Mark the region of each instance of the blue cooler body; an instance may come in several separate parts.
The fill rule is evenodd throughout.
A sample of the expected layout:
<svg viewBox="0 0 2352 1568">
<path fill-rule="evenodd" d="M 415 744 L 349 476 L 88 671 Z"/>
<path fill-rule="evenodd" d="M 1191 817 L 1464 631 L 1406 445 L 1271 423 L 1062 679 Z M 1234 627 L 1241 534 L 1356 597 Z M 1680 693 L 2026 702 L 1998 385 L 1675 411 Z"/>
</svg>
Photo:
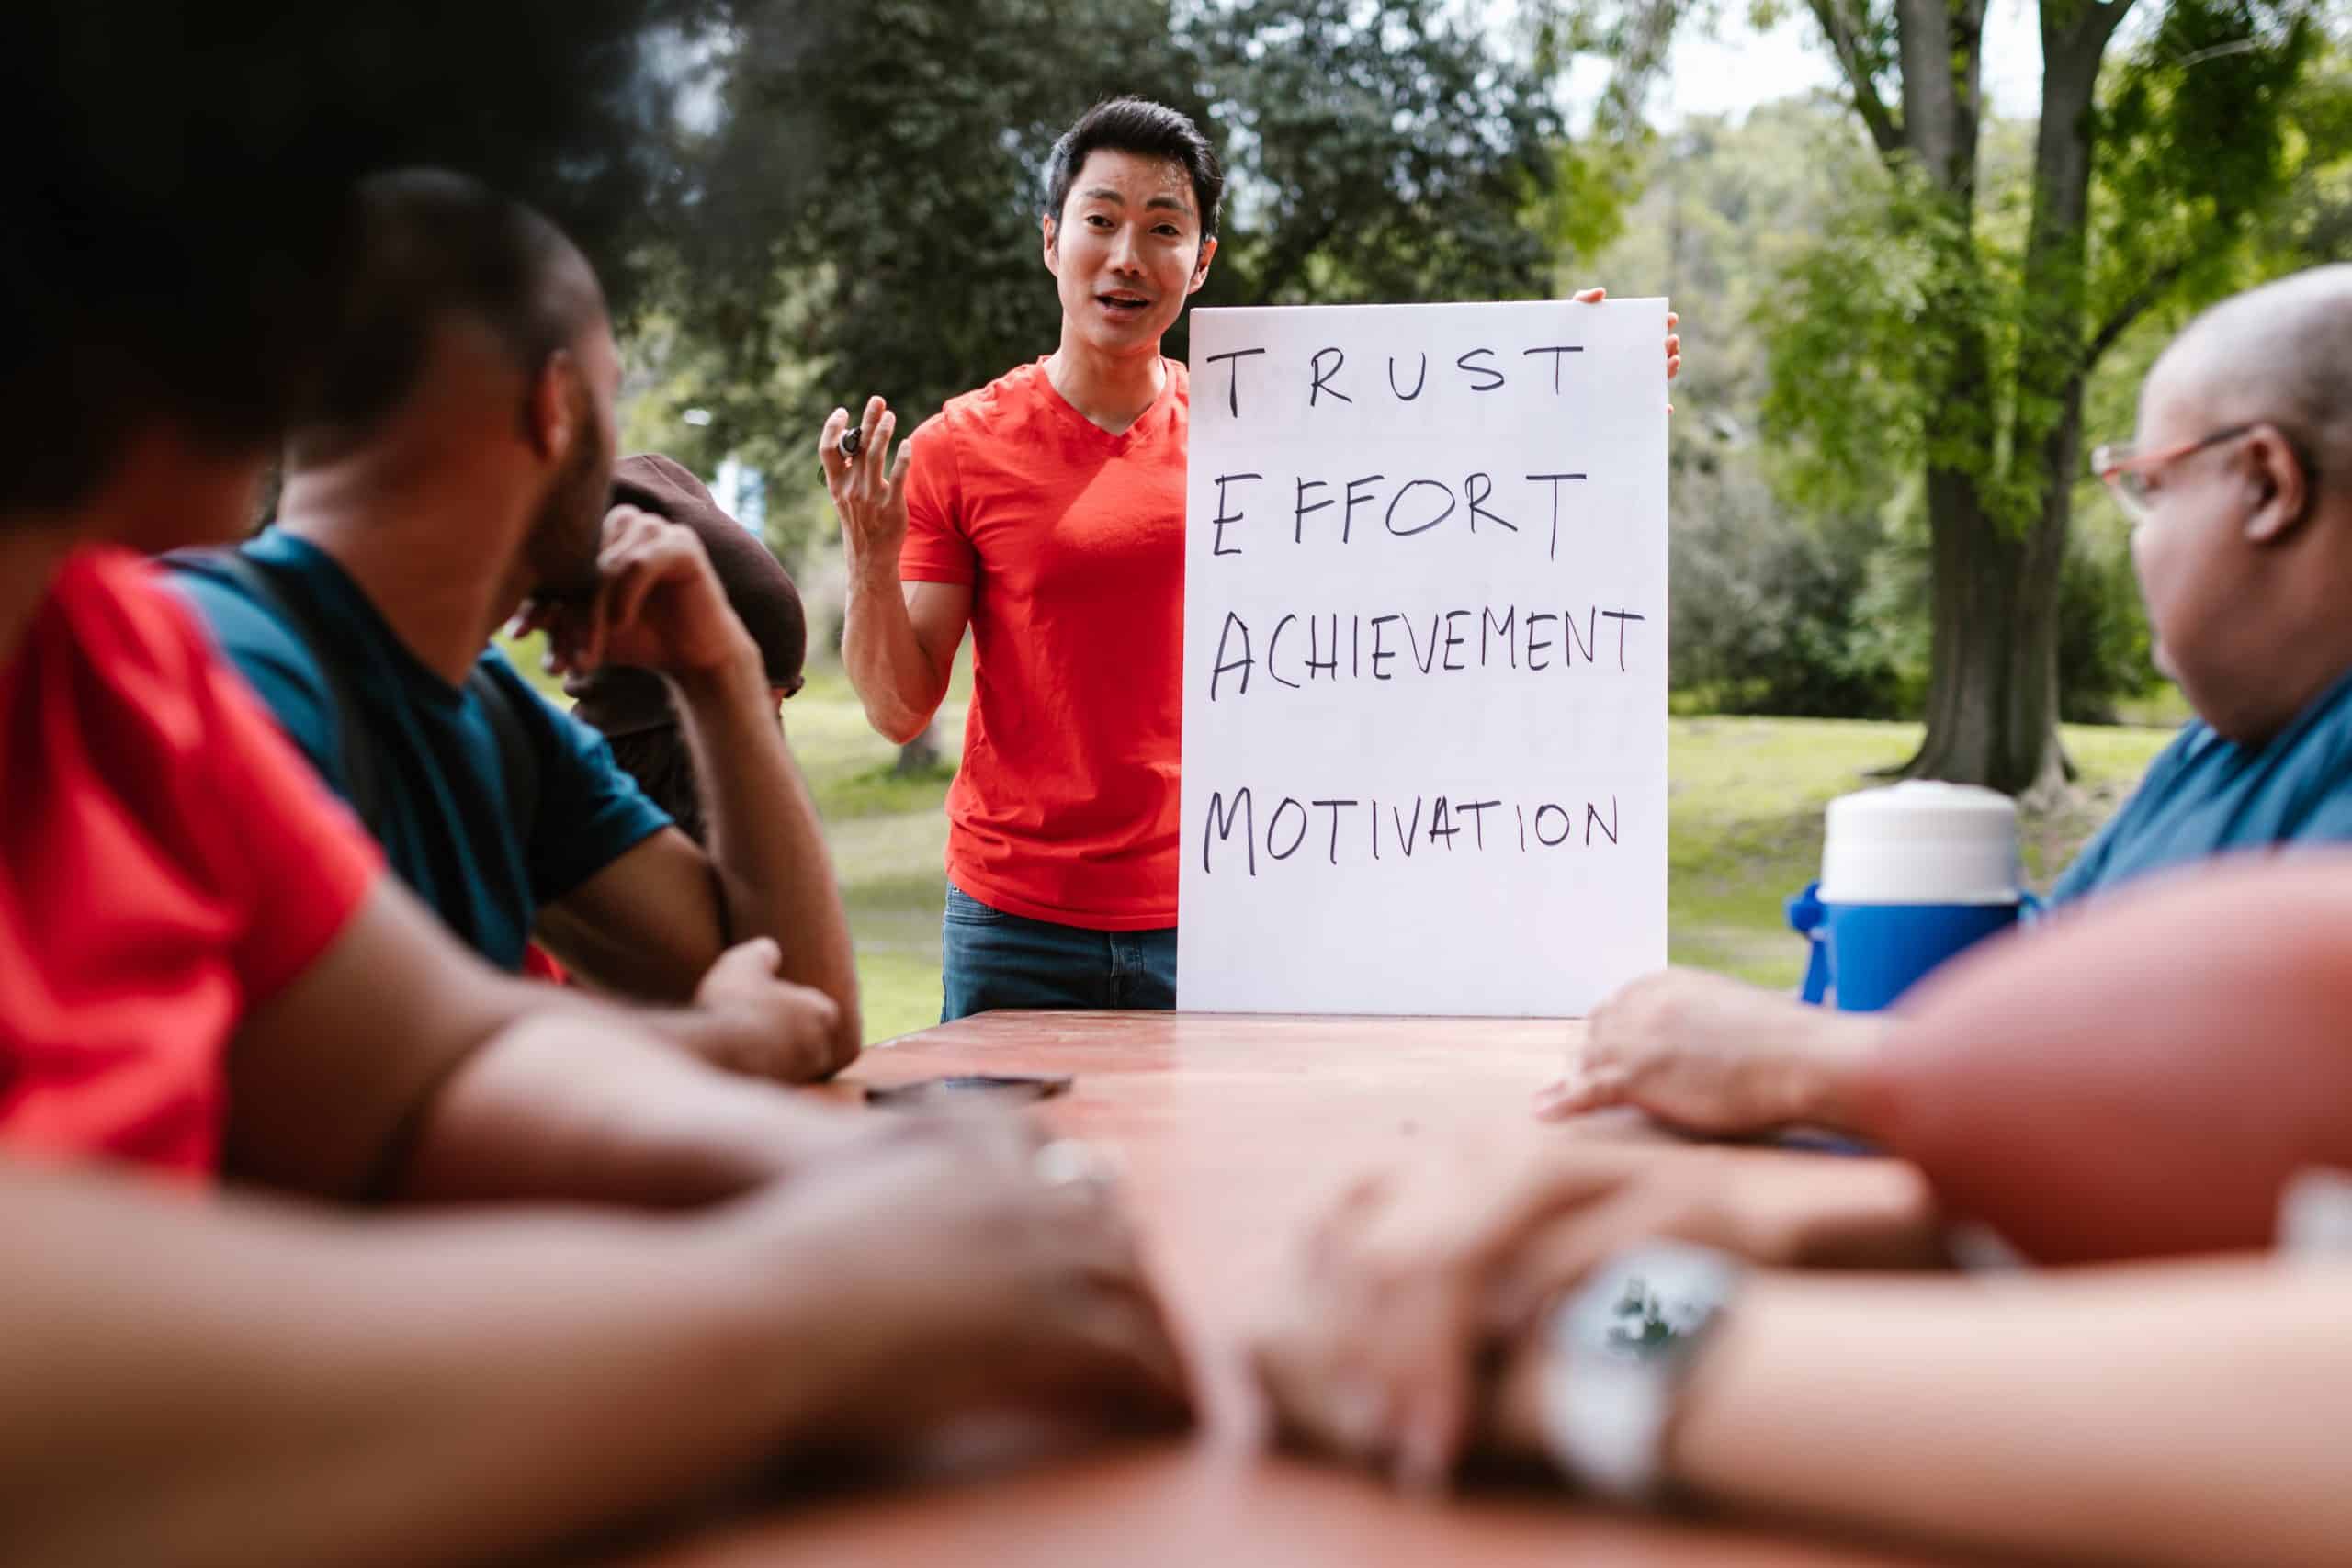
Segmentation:
<svg viewBox="0 0 2352 1568">
<path fill-rule="evenodd" d="M 2018 921 L 2025 910 L 2039 908 L 2030 895 L 2002 904 L 1869 904 L 1823 903 L 1816 882 L 1788 902 L 1791 926 L 1813 943 L 1802 998 L 1816 1004 L 1832 998 L 1838 1010 L 1869 1012 L 1889 1008 L 1916 983 L 1947 959 Z"/>
</svg>

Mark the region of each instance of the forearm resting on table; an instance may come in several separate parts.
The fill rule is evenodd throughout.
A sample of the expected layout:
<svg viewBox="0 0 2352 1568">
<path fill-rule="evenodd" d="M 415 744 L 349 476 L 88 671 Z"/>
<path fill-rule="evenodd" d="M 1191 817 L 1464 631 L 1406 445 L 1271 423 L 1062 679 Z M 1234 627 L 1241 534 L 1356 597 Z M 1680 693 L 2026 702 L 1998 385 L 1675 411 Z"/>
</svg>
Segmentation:
<svg viewBox="0 0 2352 1568">
<path fill-rule="evenodd" d="M 457 945 L 427 909 L 387 875 L 324 953 L 278 994 L 252 1010 L 231 1046 L 222 1162 L 229 1174 L 277 1190 L 342 1200 L 403 1194 L 452 1198 L 591 1197 L 633 1203 L 684 1203 L 731 1191 L 838 1145 L 851 1119 L 766 1084 L 735 1077 L 649 1037 L 634 1013 L 575 992 L 502 976 Z"/>
<path fill-rule="evenodd" d="M 1887 1015 L 1853 1013 L 1792 1001 L 1792 1029 L 1787 1043 L 1787 1123 L 1811 1125 L 1867 1136 L 1871 1135 L 1871 1066 L 1892 1028 Z"/>
<path fill-rule="evenodd" d="M 744 1375 L 753 1337 L 811 1341 L 820 1327 L 791 1279 L 742 1280 L 701 1224 L 548 1214 L 449 1221 L 334 1222 L 236 1200 L 164 1197 L 98 1176 L 0 1171 L 0 1231 L 8 1236 L 9 1280 L 0 1307 L 0 1561 L 48 1563 L 448 1562 L 504 1554 L 689 1494 L 768 1452 L 790 1407 L 783 1380 Z"/>
<path fill-rule="evenodd" d="M 741 1076 L 772 1077 L 764 1072 L 747 1072 L 738 1065 L 762 1055 L 761 1020 L 735 1010 L 702 1007 L 631 1009 L 628 1012 L 628 1022 L 650 1037 L 675 1047 L 697 1060 Z M 775 1081 L 811 1083 L 821 1081 L 855 1061 L 859 1042 L 837 1026 L 823 1070 Z M 862 1031 L 862 1016 L 852 1012 L 850 1026 Z"/>
<path fill-rule="evenodd" d="M 1894 1159 L 1849 1160 L 1830 1158 L 1797 1163 L 1773 1158 L 1771 1180 L 1754 1183 L 1742 1197 L 1747 1222 L 1758 1235 L 1776 1238 L 1778 1245 L 1753 1253 L 1796 1268 L 1896 1270 L 1948 1267 L 1938 1208 L 1927 1179 L 1916 1167 Z"/>
<path fill-rule="evenodd" d="M 643 1206 L 693 1205 L 727 1198 L 841 1147 L 859 1134 L 861 1119 L 767 1083 L 723 1073 L 684 1054 L 628 1037 L 582 1013 L 556 1013 L 506 1029 L 460 1065 L 421 1111 L 390 1190 L 396 1198 L 417 1201 L 578 1201 Z"/>
<path fill-rule="evenodd" d="M 1669 1458 L 1677 1480 L 1719 1500 L 2013 1550 L 2167 1562 L 2338 1563 L 2352 1535 L 2352 1487 L 2345 1484 L 2342 1434 L 2352 1413 L 2352 1269 L 2249 1262 L 2003 1278 L 1996 1281 L 1844 1282 L 1759 1275 L 1697 1366 Z"/>
<path fill-rule="evenodd" d="M 905 744 L 923 733 L 949 688 L 955 649 L 952 642 L 943 656 L 925 643 L 909 605 L 909 599 L 929 585 L 899 582 L 896 562 L 881 565 L 854 565 L 844 615 L 843 663 L 872 727 L 895 744 Z"/>
</svg>

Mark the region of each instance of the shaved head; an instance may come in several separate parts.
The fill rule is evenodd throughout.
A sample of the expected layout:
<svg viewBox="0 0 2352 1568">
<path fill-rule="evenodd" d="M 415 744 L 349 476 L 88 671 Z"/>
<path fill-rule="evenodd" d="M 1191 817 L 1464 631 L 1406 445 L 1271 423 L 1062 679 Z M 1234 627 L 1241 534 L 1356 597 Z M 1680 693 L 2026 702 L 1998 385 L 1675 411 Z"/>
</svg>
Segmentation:
<svg viewBox="0 0 2352 1568">
<path fill-rule="evenodd" d="M 2352 264 L 2310 269 L 2233 297 L 2199 314 L 2164 354 L 2149 378 L 2149 391 L 2193 407 L 2212 426 L 2269 421 L 2305 445 L 2322 490 L 2341 494 L 2352 484 Z"/>
<path fill-rule="evenodd" d="M 2174 676 L 2199 715 L 2220 734 L 2245 744 L 2267 741 L 2352 668 L 2352 620 L 2343 610 L 2352 581 L 2352 265 L 2305 271 L 2227 299 L 2197 318 L 2161 356 L 2143 389 L 2135 444 L 2151 465 L 2131 543 L 2160 669 Z"/>
<path fill-rule="evenodd" d="M 620 365 L 602 293 L 591 265 L 560 229 L 535 209 L 462 173 L 416 168 L 377 175 L 360 183 L 355 200 L 355 257 L 342 283 L 315 393 L 296 406 L 288 424 L 281 516 L 290 528 L 344 538 L 378 524 L 408 525 L 463 494 L 481 547 L 495 549 L 489 574 L 558 599 L 592 594 L 615 446 Z M 447 547 L 426 530 L 408 536 L 419 547 Z"/>
</svg>

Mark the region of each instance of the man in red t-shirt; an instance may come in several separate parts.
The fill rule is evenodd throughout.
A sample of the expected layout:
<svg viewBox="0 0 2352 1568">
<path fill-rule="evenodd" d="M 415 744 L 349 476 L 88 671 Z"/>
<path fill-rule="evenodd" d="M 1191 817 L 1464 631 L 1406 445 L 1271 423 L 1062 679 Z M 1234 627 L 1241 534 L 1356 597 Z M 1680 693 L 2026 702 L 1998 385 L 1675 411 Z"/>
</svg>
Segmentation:
<svg viewBox="0 0 2352 1568">
<path fill-rule="evenodd" d="M 1042 248 L 1064 311 L 1057 350 L 947 404 L 888 459 L 897 417 L 875 397 L 852 433 L 846 410 L 833 412 L 818 443 L 851 569 L 843 660 L 875 728 L 900 744 L 922 733 L 939 706 L 967 624 L 974 637 L 974 686 L 961 768 L 949 795 L 943 1021 L 996 1008 L 1167 1009 L 1175 1006 L 1185 487 L 1189 409 L 1186 367 L 1160 355 L 1160 340 L 1206 278 L 1215 254 L 1223 175 L 1211 145 L 1189 118 L 1158 104 L 1125 97 L 1096 105 L 1060 138 L 1051 153 Z M 1669 378 L 1679 366 L 1679 338 L 1666 342 Z"/>
<path fill-rule="evenodd" d="M 849 415 L 836 410 L 819 443 L 851 567 L 843 660 L 876 728 L 897 741 L 920 734 L 941 703 L 967 624 L 973 629 L 975 684 L 961 769 L 950 793 L 943 1019 L 999 1008 L 1171 1008 L 1175 1001 L 1182 556 L 1188 401 L 1185 367 L 1161 357 L 1160 339 L 1209 274 L 1224 180 L 1215 152 L 1189 118 L 1156 104 L 1119 98 L 1090 109 L 1054 147 L 1042 245 L 1064 310 L 1057 351 L 950 402 L 886 466 L 895 419 L 877 398 L 865 407 L 854 456 L 841 450 Z"/>
</svg>

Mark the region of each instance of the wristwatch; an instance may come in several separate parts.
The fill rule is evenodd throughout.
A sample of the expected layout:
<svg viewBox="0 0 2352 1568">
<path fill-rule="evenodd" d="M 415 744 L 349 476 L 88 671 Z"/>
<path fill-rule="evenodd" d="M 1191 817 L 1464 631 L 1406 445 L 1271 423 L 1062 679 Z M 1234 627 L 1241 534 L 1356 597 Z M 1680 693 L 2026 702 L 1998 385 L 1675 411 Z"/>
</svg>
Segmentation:
<svg viewBox="0 0 2352 1568">
<path fill-rule="evenodd" d="M 1716 1249 L 1679 1243 L 1657 1243 L 1620 1254 L 1553 1308 L 1542 1327 L 1549 1350 L 1541 1383 L 1543 1432 L 1551 1455 L 1569 1479 L 1610 1499 L 1629 1504 L 1654 1504 L 1660 1491 L 1666 1447 L 1681 1386 L 1705 1342 L 1720 1322 L 1747 1269 L 1743 1261 Z"/>
</svg>

